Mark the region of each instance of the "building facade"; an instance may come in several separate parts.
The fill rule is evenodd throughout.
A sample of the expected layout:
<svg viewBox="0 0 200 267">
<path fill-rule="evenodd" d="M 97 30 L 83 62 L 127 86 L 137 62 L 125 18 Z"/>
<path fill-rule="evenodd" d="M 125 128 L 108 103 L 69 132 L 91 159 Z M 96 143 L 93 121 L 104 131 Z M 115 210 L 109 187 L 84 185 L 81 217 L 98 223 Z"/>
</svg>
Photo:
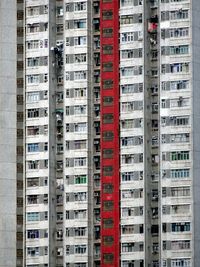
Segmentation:
<svg viewBox="0 0 200 267">
<path fill-rule="evenodd" d="M 16 232 L 16 157 L 16 134 L 17 130 L 16 123 L 16 52 L 16 9 L 17 11 L 16 3 L 10 4 L 7 7 L 6 1 L 2 1 L 0 5 L 0 16 L 1 28 L 0 32 L 1 36 L 0 51 L 0 77 L 1 111 L 0 120 L 1 124 L 0 161 L 0 181 L 1 185 L 0 194 L 0 218 L 1 216 L 0 227 L 1 238 L 0 245 L 0 266 L 11 266 L 16 265 L 16 237 L 14 233 Z M 12 57 L 8 58 L 5 52 L 8 48 Z M 2 28 L 4 27 L 8 33 L 7 37 Z M 7 121 L 7 117 L 11 117 L 10 121 Z M 9 23 L 7 23 L 7 18 L 9 18 Z M 4 99 L 9 99 L 8 103 Z"/>
<path fill-rule="evenodd" d="M 198 267 L 200 250 L 199 241 L 200 204 L 199 191 L 200 142 L 199 135 L 200 116 L 199 103 L 199 47 L 200 3 L 196 0 L 84 0 L 25 0 L 24 7 L 25 32 L 24 36 L 25 104 L 25 163 L 24 170 L 25 180 L 24 267 L 90 267 L 94 266 L 133 267 Z"/>
<path fill-rule="evenodd" d="M 24 152 L 23 154 L 24 145 L 23 141 L 24 117 L 23 97 L 24 93 L 23 78 L 24 77 L 23 68 L 24 56 L 23 51 L 24 39 L 23 35 L 24 31 L 23 16 L 24 9 L 23 0 L 11 1 L 6 1 L 2 0 L 0 4 L 0 103 L 1 101 L 0 123 L 0 197 L 0 266 L 5 267 L 10 267 L 14 266 L 23 267 L 23 196 L 23 182 L 24 178 L 23 173 Z"/>
</svg>

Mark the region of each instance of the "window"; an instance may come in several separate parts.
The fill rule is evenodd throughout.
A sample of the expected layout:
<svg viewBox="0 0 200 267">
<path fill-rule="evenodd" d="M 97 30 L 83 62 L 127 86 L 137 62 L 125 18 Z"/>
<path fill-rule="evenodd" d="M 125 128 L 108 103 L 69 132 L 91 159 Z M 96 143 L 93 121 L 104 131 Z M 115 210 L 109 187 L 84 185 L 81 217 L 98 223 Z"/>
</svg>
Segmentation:
<svg viewBox="0 0 200 267">
<path fill-rule="evenodd" d="M 28 144 L 28 152 L 38 152 L 39 150 L 39 143 L 31 143 L 33 144 Z"/>
<path fill-rule="evenodd" d="M 75 123 L 74 131 L 77 132 L 86 132 L 87 128 L 87 123 L 77 123 L 76 125 Z"/>
<path fill-rule="evenodd" d="M 129 7 L 132 7 L 134 3 L 134 1 L 133 0 L 122 0 L 120 1 L 121 7 L 131 6 Z M 127 267 L 129 267 L 128 265 Z M 124 267 L 124 266 L 123 265 L 123 267 Z"/>
<path fill-rule="evenodd" d="M 63 33 L 64 27 L 63 29 L 63 24 L 57 24 L 56 27 L 56 31 L 59 35 L 59 33 Z"/>
<path fill-rule="evenodd" d="M 189 267 L 193 266 L 191 264 L 191 260 L 189 259 L 182 258 L 180 259 L 172 259 L 171 262 L 171 267 Z"/>
<path fill-rule="evenodd" d="M 78 20 L 74 20 L 74 27 L 75 29 L 79 29 L 86 28 L 87 23 L 86 20 L 87 19 L 80 19 Z"/>
<path fill-rule="evenodd" d="M 123 15 L 122 17 L 121 15 L 120 22 L 121 25 L 126 24 L 133 24 L 134 22 L 134 16 L 132 15 Z"/>
<path fill-rule="evenodd" d="M 70 246 L 68 245 L 66 245 L 66 255 L 69 255 L 70 253 Z M 66 232 L 66 236 L 69 236 L 68 233 L 69 232 Z M 66 230 L 68 230 L 67 228 Z M 69 265 L 68 264 L 68 266 L 69 266 Z"/>
<path fill-rule="evenodd" d="M 177 117 L 173 116 L 175 117 L 162 117 L 161 120 L 162 126 L 174 126 L 189 125 L 189 116 L 181 117 L 183 116 L 175 116 Z"/>
<path fill-rule="evenodd" d="M 39 212 L 28 212 L 27 215 L 27 221 L 39 221 Z"/>
<path fill-rule="evenodd" d="M 141 171 L 139 172 L 125 172 L 121 173 L 121 178 L 122 182 L 132 181 L 139 180 L 143 180 L 143 172 Z"/>
<path fill-rule="evenodd" d="M 74 158 L 74 166 L 77 167 L 86 166 L 86 161 L 87 163 L 86 158 Z"/>
<path fill-rule="evenodd" d="M 142 110 L 143 108 L 143 101 L 133 101 L 129 102 L 122 102 L 121 105 L 121 111 L 122 113 L 131 112 L 135 110 Z"/>
<path fill-rule="evenodd" d="M 57 212 L 56 215 L 56 220 L 59 221 L 63 221 L 63 213 L 61 212 Z"/>
<path fill-rule="evenodd" d="M 103 72 L 112 72 L 113 70 L 113 63 L 111 62 L 105 62 L 107 63 L 103 63 Z"/>
<path fill-rule="evenodd" d="M 27 113 L 28 117 L 29 118 L 34 118 L 39 117 L 39 109 L 37 108 L 33 108 L 35 109 L 28 109 L 28 115 Z"/>
<path fill-rule="evenodd" d="M 76 46 L 80 46 L 87 45 L 87 37 L 85 36 L 78 36 L 80 37 L 75 37 L 74 40 L 74 45 Z M 68 43 L 66 40 L 66 45 Z"/>
<path fill-rule="evenodd" d="M 122 243 L 122 252 L 134 252 L 134 248 L 135 244 L 133 243 Z"/>
<path fill-rule="evenodd" d="M 185 28 L 174 28 L 169 30 L 169 37 L 172 38 L 188 37 L 189 35 L 189 28 L 187 27 Z"/>
<path fill-rule="evenodd" d="M 57 146 L 56 150 L 58 154 L 62 154 L 63 152 L 63 144 L 57 144 Z"/>
<path fill-rule="evenodd" d="M 32 160 L 28 161 L 28 169 L 31 170 L 38 169 L 39 167 L 39 161 L 37 160 Z"/>
<path fill-rule="evenodd" d="M 113 114 L 103 114 L 103 123 L 106 124 L 110 124 L 114 122 L 114 118 Z"/>
<path fill-rule="evenodd" d="M 103 157 L 104 159 L 108 159 L 113 158 L 114 154 L 114 153 L 113 149 L 103 149 Z"/>
<path fill-rule="evenodd" d="M 27 16 L 35 16 L 40 15 L 40 6 L 30 6 L 32 7 L 28 7 L 26 11 L 27 11 Z"/>
<path fill-rule="evenodd" d="M 74 115 L 85 115 L 86 113 L 86 105 L 76 105 L 78 106 L 74 106 Z"/>
<path fill-rule="evenodd" d="M 134 207 L 130 207 L 128 208 L 122 208 L 122 217 L 136 216 L 135 215 L 135 208 Z M 125 231 L 123 229 L 125 228 L 122 228 L 122 231 Z"/>
<path fill-rule="evenodd" d="M 186 250 L 191 248 L 191 244 L 190 240 L 179 240 L 177 241 L 171 241 L 171 250 L 179 250 L 181 249 Z"/>
<path fill-rule="evenodd" d="M 32 24 L 27 24 L 27 33 L 35 33 L 40 31 L 40 24 L 38 23 L 34 23 Z"/>
<path fill-rule="evenodd" d="M 142 198 L 143 196 L 143 189 L 130 189 L 128 190 L 123 190 L 121 191 L 121 195 L 122 199 L 137 198 Z"/>
<path fill-rule="evenodd" d="M 31 177 L 33 178 L 28 178 L 27 181 L 27 187 L 34 187 L 39 186 L 39 177 Z"/>
<path fill-rule="evenodd" d="M 74 228 L 74 235 L 77 236 L 86 236 L 87 230 L 87 228 L 85 227 L 77 227 L 79 228 Z"/>
<path fill-rule="evenodd" d="M 138 75 L 141 75 L 143 71 L 143 67 L 141 66 L 135 66 L 133 67 L 125 67 L 121 68 L 121 75 L 122 77 L 126 77 Z"/>
<path fill-rule="evenodd" d="M 106 211 L 112 211 L 114 207 L 114 203 L 115 202 L 111 201 L 106 200 L 108 201 L 103 201 L 103 210 Z"/>
<path fill-rule="evenodd" d="M 170 20 L 175 20 L 184 19 L 188 19 L 189 11 L 190 10 L 188 10 L 178 9 L 180 10 L 170 11 Z"/>
<path fill-rule="evenodd" d="M 77 192 L 79 193 L 74 193 L 74 200 L 77 201 L 86 201 L 87 199 L 87 193 L 85 192 Z"/>
<path fill-rule="evenodd" d="M 27 95 L 27 102 L 31 102 L 29 103 L 33 102 L 36 102 L 40 100 L 40 96 L 39 92 L 28 92 Z"/>
<path fill-rule="evenodd" d="M 132 119 L 128 119 L 130 120 L 125 120 L 121 122 L 122 128 L 123 129 L 130 129 L 134 128 L 135 125 L 135 121 Z"/>
<path fill-rule="evenodd" d="M 170 108 L 184 107 L 189 106 L 190 102 L 190 99 L 188 98 L 179 97 L 178 99 L 170 99 Z"/>
<path fill-rule="evenodd" d="M 78 98 L 85 97 L 87 94 L 86 88 L 75 88 L 74 91 L 74 98 Z"/>
<path fill-rule="evenodd" d="M 39 74 L 33 74 L 31 75 L 27 75 L 27 84 L 38 84 L 40 82 L 40 78 Z"/>
<path fill-rule="evenodd" d="M 103 256 L 103 263 L 106 264 L 112 264 L 114 259 L 114 255 L 111 253 L 104 253 Z"/>
<path fill-rule="evenodd" d="M 143 162 L 143 154 L 141 153 L 137 154 L 125 154 L 121 155 L 121 163 L 124 164 L 128 164 L 139 163 Z"/>
<path fill-rule="evenodd" d="M 39 47 L 39 40 L 29 40 L 31 41 L 27 41 L 26 45 L 27 43 L 27 49 L 29 50 L 34 49 L 38 49 Z"/>
<path fill-rule="evenodd" d="M 87 264 L 85 263 L 75 263 L 74 267 L 87 267 Z"/>
<path fill-rule="evenodd" d="M 75 64 L 76 63 L 86 62 L 87 60 L 87 55 L 85 54 L 75 54 L 74 56 L 75 60 Z"/>
<path fill-rule="evenodd" d="M 74 80 L 85 80 L 87 77 L 87 71 L 75 71 L 74 74 Z"/>
<path fill-rule="evenodd" d="M 86 141 L 87 140 L 75 140 L 74 143 L 74 149 L 86 149 L 87 144 Z"/>
<path fill-rule="evenodd" d="M 103 192 L 106 193 L 110 194 L 113 193 L 113 184 L 108 183 L 104 183 L 103 186 Z"/>
<path fill-rule="evenodd" d="M 182 222 L 184 223 L 172 223 L 171 226 L 172 232 L 183 232 L 192 230 L 190 228 L 190 222 L 184 222 L 186 223 Z"/>
<path fill-rule="evenodd" d="M 141 58 L 142 56 L 142 49 L 140 48 L 138 49 L 131 49 L 121 50 L 121 58 L 124 59 L 137 58 Z"/>
<path fill-rule="evenodd" d="M 188 19 L 189 14 L 189 10 L 177 9 L 178 10 L 169 11 L 165 11 L 161 12 L 161 21 L 172 20 Z"/>
<path fill-rule="evenodd" d="M 169 84 L 170 91 L 171 90 L 181 90 L 188 89 L 189 87 L 189 81 L 187 80 L 184 80 L 180 81 L 171 81 Z"/>
<path fill-rule="evenodd" d="M 139 31 L 137 32 L 124 32 L 120 34 L 120 36 L 121 44 L 132 43 L 135 41 L 141 40 L 144 38 L 142 37 L 143 35 L 141 31 L 139 33 Z"/>
<path fill-rule="evenodd" d="M 57 6 L 56 12 L 57 16 L 58 17 L 62 17 L 63 15 L 63 7 L 61 6 Z"/>
<path fill-rule="evenodd" d="M 84 175 L 76 175 L 75 178 L 75 184 L 86 184 L 87 182 L 87 177 Z"/>
<path fill-rule="evenodd" d="M 178 46 L 171 46 L 170 49 L 169 54 L 172 55 L 187 54 L 189 53 L 189 45 L 182 45 Z"/>
<path fill-rule="evenodd" d="M 172 152 L 170 153 L 170 157 L 172 161 L 181 160 L 189 160 L 190 156 L 189 158 L 189 151 L 175 151 L 177 152 Z"/>
<path fill-rule="evenodd" d="M 103 236 L 103 244 L 106 246 L 112 246 L 114 241 L 114 240 L 113 236 Z"/>
<path fill-rule="evenodd" d="M 170 177 L 174 179 L 180 179 L 189 178 L 190 176 L 190 169 L 174 169 L 170 171 Z"/>
<path fill-rule="evenodd" d="M 113 228 L 114 223 L 112 218 L 105 218 L 107 219 L 103 219 L 103 227 L 104 229 Z"/>
<path fill-rule="evenodd" d="M 172 187 L 171 190 L 171 197 L 178 197 L 182 196 L 180 197 L 186 196 L 190 196 L 190 187 L 186 187 L 188 186 L 184 187 Z"/>
<path fill-rule="evenodd" d="M 85 254 L 87 250 L 87 246 L 85 245 L 75 245 L 75 254 Z"/>
<path fill-rule="evenodd" d="M 87 211 L 85 210 L 74 210 L 74 218 L 77 219 L 85 219 L 87 214 Z"/>
<path fill-rule="evenodd" d="M 35 58 L 27 58 L 27 65 L 28 67 L 32 67 L 39 66 L 39 57 Z"/>
<path fill-rule="evenodd" d="M 136 41 L 136 36 L 137 32 L 133 33 L 135 32 L 128 32 L 124 33 L 121 33 L 120 38 L 122 44 L 130 43 L 134 43 L 132 42 Z"/>
<path fill-rule="evenodd" d="M 183 215 L 188 214 L 190 213 L 190 210 L 191 208 L 189 204 L 185 204 L 183 205 L 172 205 L 171 208 L 170 213 L 173 214 L 185 214 Z"/>
<path fill-rule="evenodd" d="M 35 256 L 39 256 L 39 247 L 27 247 L 27 256 L 34 257 Z"/>
<path fill-rule="evenodd" d="M 28 126 L 27 129 L 27 135 L 38 135 L 39 133 L 39 126 Z"/>
<path fill-rule="evenodd" d="M 106 141 L 112 141 L 114 137 L 114 133 L 110 131 L 104 131 L 103 134 L 103 140 Z"/>
<path fill-rule="evenodd" d="M 74 11 L 85 11 L 87 8 L 87 3 L 85 2 L 75 2 L 74 5 Z"/>
<path fill-rule="evenodd" d="M 126 155 L 122 155 L 121 159 L 121 163 L 124 164 L 130 164 L 135 163 L 135 155 L 133 154 L 124 154 Z"/>
<path fill-rule="evenodd" d="M 130 84 L 122 85 L 121 88 L 121 93 L 124 94 L 129 94 L 143 92 L 143 84 L 141 83 L 139 84 Z"/>
<path fill-rule="evenodd" d="M 188 133 L 184 133 L 180 134 L 171 134 L 167 135 L 169 134 L 162 135 L 162 143 L 188 143 L 190 140 L 190 134 Z"/>
<path fill-rule="evenodd" d="M 113 29 L 111 28 L 103 28 L 103 37 L 112 37 L 113 35 Z"/>
<path fill-rule="evenodd" d="M 134 232 L 134 225 L 122 225 L 122 234 L 125 235 L 133 234 Z M 126 243 L 122 244 L 122 251 L 125 252 L 131 252 L 129 251 L 128 251 L 129 243 Z"/>
<path fill-rule="evenodd" d="M 111 45 L 103 45 L 103 54 L 105 55 L 109 55 L 113 54 L 113 46 Z"/>
<path fill-rule="evenodd" d="M 103 169 L 103 175 L 106 176 L 112 176 L 113 174 L 113 167 L 111 166 L 104 166 Z"/>
<path fill-rule="evenodd" d="M 30 239 L 34 239 L 39 238 L 39 230 L 27 230 L 27 238 Z"/>
<path fill-rule="evenodd" d="M 103 89 L 109 89 L 113 87 L 113 80 L 109 79 L 111 80 L 103 80 Z"/>
<path fill-rule="evenodd" d="M 103 13 L 102 17 L 103 15 L 103 20 L 112 20 L 113 18 L 113 11 L 111 10 L 103 10 L 102 13 Z"/>
<path fill-rule="evenodd" d="M 127 261 L 122 261 L 122 267 L 135 267 L 134 260 L 129 260 Z"/>
<path fill-rule="evenodd" d="M 168 64 L 164 64 L 163 63 L 162 68 L 161 70 L 163 74 L 170 73 L 188 73 L 189 71 L 189 63 L 187 62 L 183 62 L 185 63 L 178 63 Z"/>
</svg>

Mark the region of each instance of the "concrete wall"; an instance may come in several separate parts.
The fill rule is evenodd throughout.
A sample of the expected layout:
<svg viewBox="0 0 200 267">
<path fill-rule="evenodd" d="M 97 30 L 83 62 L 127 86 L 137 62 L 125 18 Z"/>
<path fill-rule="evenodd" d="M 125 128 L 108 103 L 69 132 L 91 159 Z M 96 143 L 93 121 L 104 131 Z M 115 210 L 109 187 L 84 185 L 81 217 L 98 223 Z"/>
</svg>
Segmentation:
<svg viewBox="0 0 200 267">
<path fill-rule="evenodd" d="M 0 3 L 0 266 L 5 267 L 12 267 L 16 266 L 16 1 L 1 0 Z"/>
<path fill-rule="evenodd" d="M 192 30 L 193 62 L 193 81 L 192 79 L 193 85 L 193 200 L 193 215 L 194 225 L 193 229 L 194 239 L 194 263 L 192 266 L 196 267 L 200 266 L 200 248 L 199 244 L 200 240 L 200 226 L 199 228 L 200 222 L 200 104 L 199 106 L 200 100 L 200 77 L 199 73 L 200 67 L 200 27 L 199 29 L 200 22 L 200 2 L 197 0 L 192 0 Z"/>
</svg>

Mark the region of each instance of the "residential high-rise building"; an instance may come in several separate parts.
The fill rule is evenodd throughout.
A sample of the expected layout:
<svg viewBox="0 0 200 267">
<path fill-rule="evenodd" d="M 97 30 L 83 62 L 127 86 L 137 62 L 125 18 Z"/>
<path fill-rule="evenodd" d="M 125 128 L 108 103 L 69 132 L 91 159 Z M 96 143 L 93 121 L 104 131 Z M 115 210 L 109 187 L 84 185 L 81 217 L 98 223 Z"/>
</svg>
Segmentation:
<svg viewBox="0 0 200 267">
<path fill-rule="evenodd" d="M 0 5 L 0 20 L 1 28 L 6 27 L 4 28 L 8 35 L 1 29 L 0 31 L 0 98 L 1 104 L 0 121 L 1 125 L 0 142 L 0 219 L 0 252 L 1 250 L 0 259 L 0 266 L 10 267 L 16 265 L 16 197 L 16 135 L 17 131 L 16 122 L 16 8 L 17 10 L 16 3 L 10 3 L 7 5 L 6 1 L 2 1 Z M 8 50 L 12 56 L 8 58 Z M 6 21 L 8 17 L 10 21 Z M 8 122 L 7 118 L 11 118 Z"/>
<path fill-rule="evenodd" d="M 23 0 L 11 1 L 2 0 L 0 3 L 0 267 L 23 267 L 23 204 L 23 164 L 24 160 L 23 155 L 24 143 L 23 142 L 24 117 L 23 96 L 24 92 L 23 79 L 23 64 L 24 60 L 23 51 L 24 40 L 23 35 L 24 31 L 23 16 L 24 7 L 23 6 Z"/>
<path fill-rule="evenodd" d="M 25 73 L 24 87 L 25 91 L 25 164 L 24 169 L 25 181 L 24 266 L 29 267 L 120 267 L 200 267 L 200 193 L 199 171 L 200 167 L 200 82 L 199 78 L 200 60 L 200 2 L 196 0 L 44 0 L 24 0 L 24 61 L 20 60 Z M 18 151 L 23 160 L 23 150 L 21 142 Z M 21 71 L 19 79 L 23 82 Z M 21 132 L 23 137 L 23 126 Z"/>
</svg>

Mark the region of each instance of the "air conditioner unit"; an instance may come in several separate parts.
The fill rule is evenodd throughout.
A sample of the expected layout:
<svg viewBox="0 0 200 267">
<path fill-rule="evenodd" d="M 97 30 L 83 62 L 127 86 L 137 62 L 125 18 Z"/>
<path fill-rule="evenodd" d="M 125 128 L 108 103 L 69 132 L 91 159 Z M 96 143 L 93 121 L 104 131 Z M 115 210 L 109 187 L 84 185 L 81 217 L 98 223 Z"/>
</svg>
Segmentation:
<svg viewBox="0 0 200 267">
<path fill-rule="evenodd" d="M 153 197 L 152 195 L 152 200 L 157 200 L 158 199 L 158 195 L 154 195 Z"/>
<path fill-rule="evenodd" d="M 63 99 L 62 98 L 58 98 L 57 101 L 58 103 L 62 103 L 63 101 Z"/>
<path fill-rule="evenodd" d="M 63 248 L 57 248 L 57 256 L 63 256 Z"/>
<path fill-rule="evenodd" d="M 61 122 L 62 120 L 61 116 L 58 114 L 56 114 L 56 118 L 57 122 Z"/>
</svg>

